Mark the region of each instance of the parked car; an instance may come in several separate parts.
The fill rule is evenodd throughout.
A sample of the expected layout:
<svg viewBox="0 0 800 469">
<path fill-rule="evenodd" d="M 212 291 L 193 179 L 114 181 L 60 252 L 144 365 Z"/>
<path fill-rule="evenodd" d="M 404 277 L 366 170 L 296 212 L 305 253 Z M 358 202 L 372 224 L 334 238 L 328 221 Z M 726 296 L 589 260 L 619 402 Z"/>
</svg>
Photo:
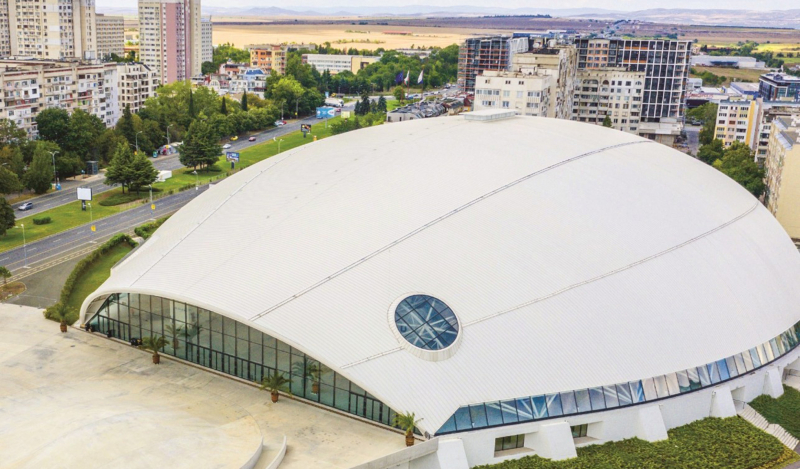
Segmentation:
<svg viewBox="0 0 800 469">
<path fill-rule="evenodd" d="M 238 136 L 234 136 L 229 139 L 232 141 L 237 141 L 239 137 Z"/>
<path fill-rule="evenodd" d="M 286 124 L 286 121 L 284 120 L 276 120 L 274 124 L 276 126 L 281 126 Z"/>
<path fill-rule="evenodd" d="M 222 149 L 227 149 L 231 148 L 231 144 L 227 143 L 222 146 Z"/>
<path fill-rule="evenodd" d="M 26 211 L 32 209 L 33 207 L 33 203 L 31 202 L 25 202 L 18 207 L 18 210 L 22 211 Z"/>
<path fill-rule="evenodd" d="M 250 136 L 252 137 L 249 137 L 248 141 L 250 142 L 254 142 L 256 141 L 256 137 L 254 136 Z"/>
</svg>

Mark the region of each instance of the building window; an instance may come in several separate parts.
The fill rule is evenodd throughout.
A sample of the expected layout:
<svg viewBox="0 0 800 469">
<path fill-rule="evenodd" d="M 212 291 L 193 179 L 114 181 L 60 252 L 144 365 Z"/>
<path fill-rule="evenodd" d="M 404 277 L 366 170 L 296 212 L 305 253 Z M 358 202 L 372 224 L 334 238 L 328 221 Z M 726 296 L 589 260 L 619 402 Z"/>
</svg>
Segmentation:
<svg viewBox="0 0 800 469">
<path fill-rule="evenodd" d="M 584 425 L 571 426 L 570 428 L 572 433 L 572 437 L 575 438 L 580 438 L 585 437 L 587 436 L 588 428 L 588 424 L 582 424 Z"/>
<path fill-rule="evenodd" d="M 442 301 L 427 295 L 412 295 L 399 303 L 395 311 L 395 321 L 399 332 L 407 341 L 416 347 L 426 350 L 442 350 L 453 344 L 458 336 L 459 328 L 458 320 L 452 310 Z M 507 107 L 507 102 L 504 102 L 504 107 Z"/>
<path fill-rule="evenodd" d="M 498 438 L 496 438 L 495 443 L 495 452 L 498 452 L 516 449 L 524 447 L 524 434 L 518 434 L 520 435 L 515 435 Z"/>
</svg>

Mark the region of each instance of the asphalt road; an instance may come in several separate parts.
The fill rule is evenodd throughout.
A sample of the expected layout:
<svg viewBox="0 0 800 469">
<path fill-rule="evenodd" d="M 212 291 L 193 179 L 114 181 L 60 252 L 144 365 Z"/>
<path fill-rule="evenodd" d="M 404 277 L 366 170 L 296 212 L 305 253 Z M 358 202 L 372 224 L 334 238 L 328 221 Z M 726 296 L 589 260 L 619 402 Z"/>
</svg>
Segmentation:
<svg viewBox="0 0 800 469">
<path fill-rule="evenodd" d="M 26 211 L 17 211 L 18 218 L 34 215 L 70 202 L 77 200 L 76 187 L 91 187 L 94 195 L 110 190 L 114 187 L 104 184 L 104 176 L 94 176 L 85 182 L 80 179 L 72 180 L 66 180 L 62 182 L 62 190 L 42 195 L 13 205 L 15 211 L 23 202 L 33 202 L 33 208 Z M 240 137 L 237 141 L 230 142 L 231 148 L 222 151 L 240 151 L 252 146 L 263 142 L 274 137 L 280 137 L 300 129 L 301 124 L 316 123 L 320 122 L 314 117 L 310 117 L 301 120 L 290 122 L 283 126 L 273 128 L 256 133 Z M 179 160 L 179 154 L 160 156 L 152 161 L 156 169 L 173 171 L 183 167 Z M 256 142 L 248 142 L 251 136 L 256 136 Z"/>
<path fill-rule="evenodd" d="M 684 130 L 687 136 L 687 142 L 689 149 L 691 155 L 696 156 L 699 146 L 699 133 L 702 127 L 698 126 L 685 125 Z"/>
</svg>

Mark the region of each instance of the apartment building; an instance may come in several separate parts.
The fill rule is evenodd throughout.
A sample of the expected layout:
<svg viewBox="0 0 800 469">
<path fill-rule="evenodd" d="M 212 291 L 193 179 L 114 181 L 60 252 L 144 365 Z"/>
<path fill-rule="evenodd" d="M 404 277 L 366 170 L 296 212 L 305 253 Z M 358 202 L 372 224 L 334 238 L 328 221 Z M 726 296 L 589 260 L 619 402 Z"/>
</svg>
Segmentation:
<svg viewBox="0 0 800 469">
<path fill-rule="evenodd" d="M 139 0 L 140 48 L 140 61 L 158 74 L 161 83 L 167 84 L 177 81 L 187 80 L 201 74 L 202 54 L 200 0 Z"/>
<path fill-rule="evenodd" d="M 156 95 L 156 90 L 159 85 L 159 79 L 157 73 L 144 64 L 137 62 L 131 63 L 121 63 L 117 65 L 118 102 L 120 110 L 124 110 L 125 106 L 130 106 L 131 112 L 136 113 L 141 109 L 147 99 Z"/>
<path fill-rule="evenodd" d="M 85 59 L 93 59 L 97 57 L 95 0 L 39 0 L 35 1 L 1 0 L 0 5 L 1 12 L 0 17 L 0 52 L 5 56 L 31 57 L 40 59 L 59 60 L 72 58 Z M 7 45 L 3 44 L 7 37 Z"/>
<path fill-rule="evenodd" d="M 800 77 L 790 75 L 778 72 L 763 74 L 759 80 L 759 96 L 764 99 L 770 101 L 800 101 Z"/>
<path fill-rule="evenodd" d="M 727 100 L 719 102 L 715 132 L 715 138 L 721 140 L 726 148 L 737 141 L 748 145 L 751 149 L 755 149 L 757 144 L 756 136 L 757 132 L 756 126 L 758 113 L 758 102 L 751 99 L 741 99 L 737 100 Z"/>
<path fill-rule="evenodd" d="M 345 55 L 319 54 L 303 54 L 302 58 L 303 62 L 313 66 L 321 73 L 327 71 L 333 75 L 343 71 L 349 71 L 355 74 L 360 70 L 372 63 L 379 61 L 381 57 L 375 56 Z"/>
<path fill-rule="evenodd" d="M 58 107 L 71 112 L 77 109 L 81 109 L 100 118 L 108 126 L 115 125 L 120 114 L 116 63 L 90 64 L 76 62 L 2 59 L 0 63 L 0 90 L 2 94 L 0 105 L 0 118 L 9 119 L 28 132 L 29 136 L 35 137 L 37 133 L 35 119 L 39 112 L 47 108 Z"/>
<path fill-rule="evenodd" d="M 589 68 L 578 71 L 574 96 L 574 102 L 572 110 L 572 120 L 602 125 L 607 117 L 610 121 L 612 127 L 621 131 L 638 134 L 641 116 L 642 100 L 645 78 L 645 72 L 637 71 L 630 71 L 624 67 L 606 67 L 602 68 Z"/>
<path fill-rule="evenodd" d="M 124 18 L 121 16 L 108 16 L 101 14 L 96 14 L 97 57 L 103 59 L 109 57 L 112 53 L 120 57 L 124 55 L 125 36 L 124 25 Z"/>
<path fill-rule="evenodd" d="M 489 70 L 476 77 L 475 84 L 474 110 L 495 109 L 502 109 L 515 110 L 519 115 L 546 117 L 552 117 L 551 102 L 552 88 L 556 87 L 556 78 L 550 74 L 533 70 L 523 72 L 493 71 Z"/>
<path fill-rule="evenodd" d="M 758 108 L 758 113 L 756 121 L 757 128 L 756 135 L 755 160 L 759 167 L 764 167 L 769 144 L 772 122 L 777 117 L 785 117 L 793 114 L 800 113 L 800 102 L 772 101 L 766 101 L 761 98 L 757 98 Z"/>
<path fill-rule="evenodd" d="M 201 64 L 204 62 L 209 62 L 213 61 L 213 43 L 212 39 L 213 33 L 213 25 L 210 17 L 203 17 L 201 20 Z"/>
<path fill-rule="evenodd" d="M 765 204 L 792 239 L 796 241 L 800 240 L 800 113 L 793 113 L 792 115 L 776 117 L 772 122 L 767 155 L 765 161 L 765 181 L 766 185 L 765 198 Z"/>
<path fill-rule="evenodd" d="M 265 44 L 249 46 L 250 54 L 250 66 L 261 70 L 270 75 L 273 70 L 281 75 L 285 74 L 286 58 L 288 51 L 288 46 L 279 44 Z"/>
<path fill-rule="evenodd" d="M 460 45 L 459 50 L 457 82 L 459 87 L 466 93 L 474 93 L 476 77 L 487 71 L 503 71 L 508 69 L 511 55 L 508 36 L 500 35 L 468 38 Z"/>
<path fill-rule="evenodd" d="M 555 78 L 555 85 L 550 88 L 551 92 L 548 118 L 552 117 L 564 119 L 569 119 L 571 115 L 573 106 L 573 94 L 575 88 L 577 61 L 576 48 L 569 46 L 558 45 L 553 47 L 537 47 L 529 52 L 513 54 L 511 70 L 523 72 L 530 70 L 535 70 L 541 73 L 551 75 Z"/>
<path fill-rule="evenodd" d="M 683 40 L 601 38 L 579 38 L 574 42 L 578 52 L 578 71 L 613 67 L 624 67 L 629 71 L 644 72 L 645 76 L 638 130 L 639 135 L 671 146 L 682 129 L 680 121 L 683 111 L 689 68 L 691 41 Z"/>
</svg>

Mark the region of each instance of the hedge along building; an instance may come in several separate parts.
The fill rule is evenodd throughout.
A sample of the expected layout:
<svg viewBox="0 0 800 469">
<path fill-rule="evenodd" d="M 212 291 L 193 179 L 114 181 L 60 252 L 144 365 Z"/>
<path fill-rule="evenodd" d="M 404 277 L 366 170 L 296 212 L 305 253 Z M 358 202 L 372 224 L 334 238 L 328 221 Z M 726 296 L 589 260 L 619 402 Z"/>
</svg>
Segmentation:
<svg viewBox="0 0 800 469">
<path fill-rule="evenodd" d="M 410 462 L 410 467 L 465 467 L 533 454 L 559 459 L 575 456 L 575 446 L 634 437 L 651 441 L 666 438 L 666 430 L 704 417 L 735 415 L 736 405 L 764 393 L 779 396 L 784 368 L 797 365 L 800 257 L 782 227 L 747 191 L 714 169 L 665 146 L 626 133 L 570 121 L 513 116 L 513 112 L 483 111 L 460 116 L 361 129 L 284 152 L 222 181 L 177 212 L 149 240 L 114 269 L 109 279 L 83 303 L 81 320 L 122 339 L 183 331 L 165 352 L 254 381 L 276 369 L 291 376 L 294 395 L 380 423 L 389 424 L 395 411 L 416 413 L 423 436 L 438 436 L 438 451 Z"/>
</svg>

